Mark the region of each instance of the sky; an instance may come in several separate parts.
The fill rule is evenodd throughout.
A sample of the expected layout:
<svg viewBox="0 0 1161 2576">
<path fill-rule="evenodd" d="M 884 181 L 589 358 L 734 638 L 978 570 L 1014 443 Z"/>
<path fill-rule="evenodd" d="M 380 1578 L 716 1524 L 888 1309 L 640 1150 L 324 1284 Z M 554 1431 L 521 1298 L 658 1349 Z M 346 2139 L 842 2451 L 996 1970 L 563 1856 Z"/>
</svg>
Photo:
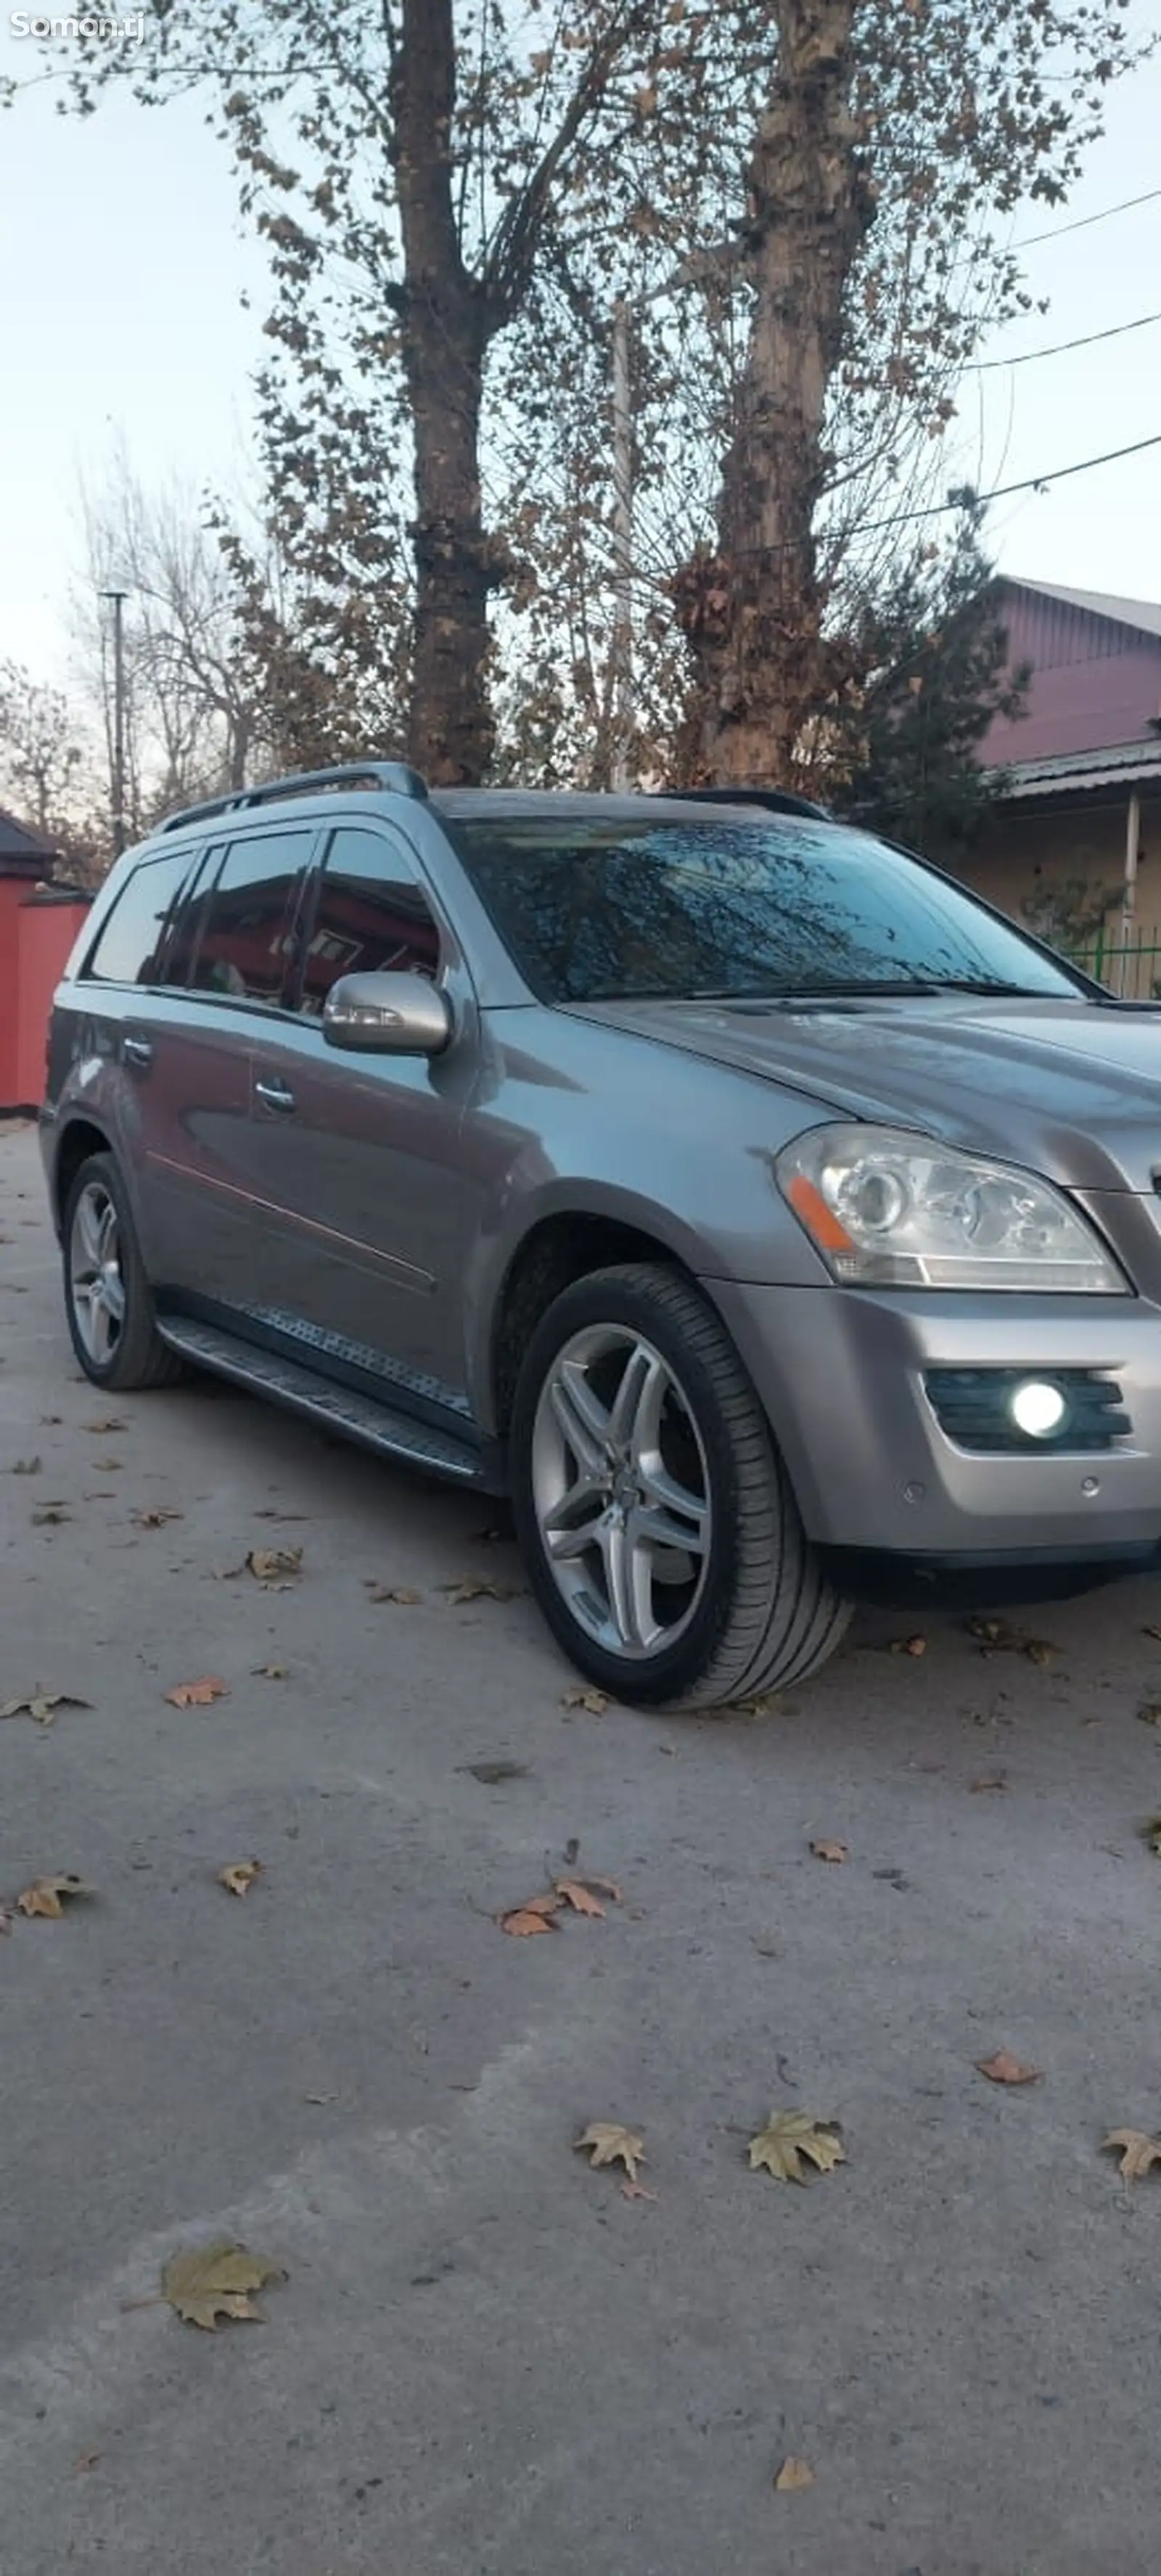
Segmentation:
<svg viewBox="0 0 1161 2576">
<path fill-rule="evenodd" d="M 154 111 L 111 97 L 84 123 L 55 113 L 56 85 L 33 86 L 0 122 L 0 605 L 0 653 L 57 683 L 67 677 L 66 597 L 79 569 L 78 493 L 82 476 L 97 481 L 118 437 L 142 481 L 239 488 L 250 482 L 250 380 L 262 354 L 263 260 L 238 218 L 227 157 L 192 99 Z M 1027 249 L 1028 288 L 1052 304 L 997 333 L 979 353 L 994 364 L 964 383 L 954 466 L 984 489 L 1041 475 L 1161 431 L 1161 324 L 1027 365 L 1010 359 L 1161 311 L 1161 197 Z M 1161 601 L 1161 447 L 995 505 L 988 524 L 1000 569 L 1023 577 Z M 1029 207 L 1013 226 L 1016 238 L 1070 224 L 1161 186 L 1161 56 L 1117 85 L 1108 96 L 1107 128 L 1065 208 Z M 0 17 L 0 71 L 25 80 L 39 68 L 32 43 L 10 35 L 7 13 Z"/>
</svg>

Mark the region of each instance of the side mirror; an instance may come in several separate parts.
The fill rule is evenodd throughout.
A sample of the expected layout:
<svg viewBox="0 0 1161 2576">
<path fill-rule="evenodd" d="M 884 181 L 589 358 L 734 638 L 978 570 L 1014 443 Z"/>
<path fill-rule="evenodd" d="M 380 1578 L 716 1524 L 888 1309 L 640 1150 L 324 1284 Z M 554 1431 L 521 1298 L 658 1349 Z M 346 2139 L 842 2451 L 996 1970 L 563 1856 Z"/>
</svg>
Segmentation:
<svg viewBox="0 0 1161 2576">
<path fill-rule="evenodd" d="M 337 980 L 326 997 L 322 1020 L 324 1038 L 328 1044 L 343 1050 L 432 1057 L 447 1048 L 453 1029 L 451 1006 L 443 992 L 416 973 L 386 971 L 349 974 Z"/>
</svg>

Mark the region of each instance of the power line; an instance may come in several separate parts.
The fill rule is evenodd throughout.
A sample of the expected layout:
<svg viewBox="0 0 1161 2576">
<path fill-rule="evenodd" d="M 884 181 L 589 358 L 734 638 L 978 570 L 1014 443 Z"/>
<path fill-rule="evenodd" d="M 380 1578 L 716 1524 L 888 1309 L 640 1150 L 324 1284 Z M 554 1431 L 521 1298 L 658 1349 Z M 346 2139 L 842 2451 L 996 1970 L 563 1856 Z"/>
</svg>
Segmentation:
<svg viewBox="0 0 1161 2576">
<path fill-rule="evenodd" d="M 964 372 L 981 372 L 1028 363 L 1094 345 L 1161 321 L 1161 310 L 1110 328 L 1072 339 L 1066 342 L 1020 353 L 1010 358 L 995 358 L 989 361 L 967 362 Z"/>
<path fill-rule="evenodd" d="M 1053 483 L 1161 445 L 1161 431 L 1130 445 L 1083 460 L 1059 469 L 1051 470 L 973 495 L 975 502 L 982 506 L 1023 491 L 1043 491 Z M 964 505 L 960 499 L 950 499 L 941 503 L 925 505 L 873 521 L 858 523 L 849 533 L 853 535 L 873 532 L 959 510 Z"/>
<path fill-rule="evenodd" d="M 1022 236 L 1008 246 L 1013 250 L 1021 249 L 1059 238 L 1065 235 L 1101 222 L 1121 213 L 1161 198 L 1161 188 L 1156 188 L 1106 208 L 1086 217 L 1076 219 L 1031 236 Z"/>
</svg>

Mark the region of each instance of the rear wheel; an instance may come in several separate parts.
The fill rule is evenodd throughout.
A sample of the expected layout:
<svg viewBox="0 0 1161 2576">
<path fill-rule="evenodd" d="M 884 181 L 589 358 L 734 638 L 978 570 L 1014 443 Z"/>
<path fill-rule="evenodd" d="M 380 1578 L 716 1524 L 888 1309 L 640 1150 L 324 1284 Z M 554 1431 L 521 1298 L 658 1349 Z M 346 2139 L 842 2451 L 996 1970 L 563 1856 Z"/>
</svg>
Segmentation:
<svg viewBox="0 0 1161 2576">
<path fill-rule="evenodd" d="M 154 1304 L 141 1258 L 125 1187 L 113 1155 L 101 1152 L 88 1158 L 73 1178 L 65 1208 L 63 1234 L 66 1313 L 73 1346 L 82 1368 L 94 1383 L 118 1391 L 174 1384 L 183 1376 L 182 1364 L 157 1333 Z"/>
<path fill-rule="evenodd" d="M 718 1705 L 804 1679 L 834 1652 L 850 1615 L 805 1537 L 791 1489 L 757 1399 L 718 1317 L 690 1282 L 658 1264 L 615 1267 L 576 1282 L 553 1303 L 533 1335 L 518 1382 L 511 1433 L 513 1502 L 521 1545 L 537 1597 L 560 1643 L 586 1674 L 622 1700 L 670 1706 Z"/>
</svg>

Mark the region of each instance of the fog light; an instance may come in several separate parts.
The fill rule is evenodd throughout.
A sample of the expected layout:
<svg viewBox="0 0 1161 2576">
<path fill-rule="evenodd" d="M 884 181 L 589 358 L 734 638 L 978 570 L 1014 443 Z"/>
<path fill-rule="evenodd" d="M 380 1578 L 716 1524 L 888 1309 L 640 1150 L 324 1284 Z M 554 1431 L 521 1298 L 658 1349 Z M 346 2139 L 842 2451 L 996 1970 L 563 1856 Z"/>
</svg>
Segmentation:
<svg viewBox="0 0 1161 2576">
<path fill-rule="evenodd" d="M 1028 1437 L 1048 1439 L 1059 1430 L 1067 1410 L 1066 1400 L 1059 1388 L 1047 1382 L 1029 1380 L 1017 1387 L 1009 1398 L 1009 1411 L 1018 1429 Z"/>
</svg>

